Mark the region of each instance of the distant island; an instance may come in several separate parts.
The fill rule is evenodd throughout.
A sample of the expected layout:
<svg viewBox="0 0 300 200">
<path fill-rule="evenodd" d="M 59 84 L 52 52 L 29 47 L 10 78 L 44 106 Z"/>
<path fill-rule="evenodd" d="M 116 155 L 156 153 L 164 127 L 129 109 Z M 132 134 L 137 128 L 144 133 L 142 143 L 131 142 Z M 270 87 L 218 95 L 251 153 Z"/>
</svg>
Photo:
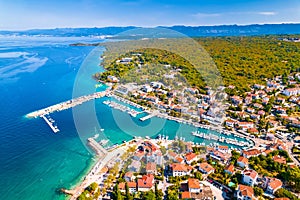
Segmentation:
<svg viewBox="0 0 300 200">
<path fill-rule="evenodd" d="M 300 34 L 300 26 L 299 22 L 294 24 L 268 24 L 236 25 L 229 25 L 207 26 L 185 26 L 181 25 L 166 27 L 168 26 L 160 26 L 157 28 L 165 28 L 177 31 L 188 36 L 196 37 L 205 36 L 244 36 L 263 35 L 286 34 Z M 67 28 L 45 29 L 36 29 L 21 31 L 0 31 L 0 35 L 16 35 L 23 36 L 21 35 L 36 36 L 43 35 L 47 36 L 76 37 L 83 37 L 111 36 L 115 36 L 120 33 L 126 31 L 142 27 L 128 26 L 126 27 L 110 27 L 78 28 Z"/>
</svg>

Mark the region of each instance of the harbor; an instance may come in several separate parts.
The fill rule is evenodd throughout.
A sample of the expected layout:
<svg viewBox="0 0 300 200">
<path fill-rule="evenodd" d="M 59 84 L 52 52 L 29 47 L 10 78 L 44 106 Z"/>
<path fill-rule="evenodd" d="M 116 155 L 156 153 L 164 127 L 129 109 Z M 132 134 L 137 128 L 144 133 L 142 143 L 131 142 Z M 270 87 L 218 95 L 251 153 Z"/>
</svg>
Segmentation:
<svg viewBox="0 0 300 200">
<path fill-rule="evenodd" d="M 109 91 L 105 90 L 107 91 L 93 93 L 93 94 L 83 96 L 73 99 L 63 102 L 44 108 L 30 113 L 25 116 L 28 118 L 35 118 L 40 117 L 44 119 L 44 120 L 49 126 L 54 133 L 56 133 L 60 131 L 58 127 L 55 124 L 54 126 L 55 121 L 49 116 L 50 113 L 62 111 L 82 104 L 91 100 L 101 98 L 107 95 L 109 95 Z"/>
</svg>

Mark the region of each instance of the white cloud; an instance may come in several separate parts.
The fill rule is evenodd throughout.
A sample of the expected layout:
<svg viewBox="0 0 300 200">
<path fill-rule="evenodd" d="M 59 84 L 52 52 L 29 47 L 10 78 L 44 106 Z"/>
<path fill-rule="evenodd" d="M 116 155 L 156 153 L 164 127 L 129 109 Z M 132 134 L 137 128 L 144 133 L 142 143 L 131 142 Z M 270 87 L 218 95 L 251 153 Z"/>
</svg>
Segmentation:
<svg viewBox="0 0 300 200">
<path fill-rule="evenodd" d="M 222 15 L 222 13 L 197 13 L 193 15 L 198 18 L 213 17 L 218 17 Z"/>
<path fill-rule="evenodd" d="M 259 12 L 256 14 L 268 16 L 272 16 L 277 14 L 278 13 L 274 12 L 268 11 L 270 12 Z"/>
</svg>

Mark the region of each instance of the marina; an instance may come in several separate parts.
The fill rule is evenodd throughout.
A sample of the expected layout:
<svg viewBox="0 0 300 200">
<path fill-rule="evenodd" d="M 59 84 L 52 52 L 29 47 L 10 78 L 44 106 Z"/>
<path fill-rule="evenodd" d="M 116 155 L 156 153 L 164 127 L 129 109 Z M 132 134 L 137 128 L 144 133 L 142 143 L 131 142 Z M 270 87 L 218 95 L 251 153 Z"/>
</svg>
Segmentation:
<svg viewBox="0 0 300 200">
<path fill-rule="evenodd" d="M 126 106 L 125 106 L 113 101 L 112 101 L 107 100 L 103 102 L 103 104 L 108 105 L 108 106 L 121 111 L 123 112 L 127 112 L 129 114 L 133 117 L 135 117 L 139 114 L 143 113 L 143 111 L 140 112 L 130 108 Z"/>
<path fill-rule="evenodd" d="M 26 115 L 27 118 L 35 118 L 39 117 L 43 118 L 46 123 L 47 123 L 54 133 L 56 133 L 60 131 L 58 127 L 55 124 L 54 126 L 55 121 L 49 116 L 50 113 L 62 111 L 68 109 L 82 104 L 88 101 L 99 98 L 103 97 L 109 94 L 109 92 L 108 91 L 104 91 L 102 92 L 98 92 L 88 95 L 83 96 L 70 100 L 53 105 L 46 108 L 35 111 Z"/>
<path fill-rule="evenodd" d="M 236 138 L 234 139 L 226 137 L 219 135 L 220 136 L 213 134 L 209 133 L 205 133 L 198 131 L 193 131 L 192 134 L 194 136 L 208 140 L 212 140 L 218 142 L 229 144 L 233 145 L 238 146 L 244 149 L 247 148 L 251 147 L 251 143 L 249 142 L 242 141 L 238 141 Z M 223 134 L 222 132 L 221 134 Z M 241 138 L 240 136 L 239 138 Z"/>
</svg>

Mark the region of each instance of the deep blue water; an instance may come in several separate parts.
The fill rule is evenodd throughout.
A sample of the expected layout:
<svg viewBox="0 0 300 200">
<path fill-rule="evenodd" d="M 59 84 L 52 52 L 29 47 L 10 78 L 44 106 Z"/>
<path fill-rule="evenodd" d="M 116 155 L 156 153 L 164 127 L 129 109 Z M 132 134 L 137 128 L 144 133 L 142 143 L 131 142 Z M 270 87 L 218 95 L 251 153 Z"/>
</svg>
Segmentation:
<svg viewBox="0 0 300 200">
<path fill-rule="evenodd" d="M 61 131 L 55 135 L 42 119 L 28 119 L 24 117 L 29 112 L 67 100 L 79 94 L 87 94 L 96 91 L 95 82 L 91 77 L 93 73 L 103 70 L 99 65 L 101 53 L 105 50 L 101 47 L 70 47 L 69 43 L 86 41 L 95 42 L 95 39 L 88 38 L 36 37 L 0 37 L 0 107 L 1 111 L 0 120 L 0 188 L 1 199 L 13 200 L 18 199 L 32 200 L 39 199 L 64 199 L 65 196 L 56 191 L 61 187 L 70 188 L 80 181 L 82 177 L 90 168 L 93 163 L 93 154 L 86 146 L 86 139 L 100 132 L 99 139 L 109 139 L 111 144 L 120 143 L 124 140 L 128 140 L 135 136 L 148 136 L 155 137 L 159 134 L 169 135 L 171 139 L 176 135 L 184 137 L 188 140 L 198 142 L 204 142 L 200 139 L 194 137 L 190 134 L 195 128 L 175 122 L 156 118 L 142 122 L 120 111 L 111 109 L 102 103 L 107 98 L 99 99 L 94 102 L 89 102 L 69 110 L 51 114 Z M 96 90 L 103 90 L 106 88 L 102 87 Z M 204 141 L 207 145 L 212 141 Z M 99 131 L 102 127 L 104 132 Z"/>
</svg>

